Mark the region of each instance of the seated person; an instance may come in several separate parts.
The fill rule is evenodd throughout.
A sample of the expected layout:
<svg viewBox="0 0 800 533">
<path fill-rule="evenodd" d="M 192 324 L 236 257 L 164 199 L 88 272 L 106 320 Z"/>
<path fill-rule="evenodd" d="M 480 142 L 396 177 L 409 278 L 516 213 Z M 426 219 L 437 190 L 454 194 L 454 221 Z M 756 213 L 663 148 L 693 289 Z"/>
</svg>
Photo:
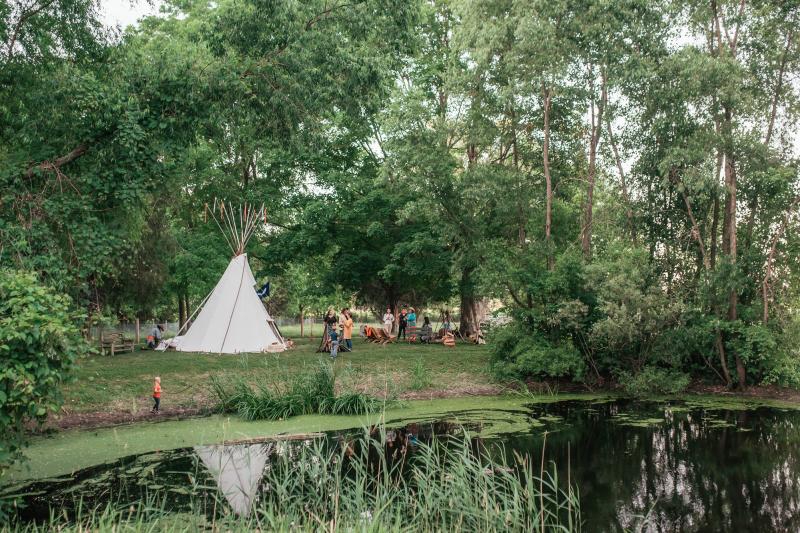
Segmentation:
<svg viewBox="0 0 800 533">
<path fill-rule="evenodd" d="M 152 330 L 150 335 L 147 338 L 147 345 L 149 349 L 154 349 L 158 346 L 162 339 L 162 334 L 165 328 L 162 324 L 157 324 Z"/>
<path fill-rule="evenodd" d="M 423 324 L 420 329 L 419 336 L 420 342 L 427 343 L 431 342 L 433 333 L 433 330 L 430 322 L 429 317 L 425 316 Z"/>
</svg>

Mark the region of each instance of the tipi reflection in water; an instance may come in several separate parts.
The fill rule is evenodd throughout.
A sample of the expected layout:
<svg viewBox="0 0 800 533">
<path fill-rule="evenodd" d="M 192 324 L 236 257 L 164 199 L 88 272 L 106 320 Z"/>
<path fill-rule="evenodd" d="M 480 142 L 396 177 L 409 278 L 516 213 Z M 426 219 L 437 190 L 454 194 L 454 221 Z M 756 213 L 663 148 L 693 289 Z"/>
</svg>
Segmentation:
<svg viewBox="0 0 800 533">
<path fill-rule="evenodd" d="M 234 512 L 240 515 L 248 515 L 257 495 L 265 467 L 271 455 L 275 450 L 275 443 L 226 445 L 197 446 L 193 449 L 214 478 L 220 491 L 224 495 Z"/>
</svg>

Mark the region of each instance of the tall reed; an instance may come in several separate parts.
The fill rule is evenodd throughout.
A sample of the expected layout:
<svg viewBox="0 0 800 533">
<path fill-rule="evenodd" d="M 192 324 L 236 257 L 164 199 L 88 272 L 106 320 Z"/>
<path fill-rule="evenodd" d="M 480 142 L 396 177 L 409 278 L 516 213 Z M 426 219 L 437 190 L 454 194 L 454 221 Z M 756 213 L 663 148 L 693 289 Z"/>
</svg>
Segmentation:
<svg viewBox="0 0 800 533">
<path fill-rule="evenodd" d="M 268 381 L 265 374 L 263 382 L 255 387 L 242 378 L 236 380 L 228 381 L 215 376 L 211 378 L 211 390 L 217 398 L 218 409 L 222 412 L 237 414 L 245 420 L 277 420 L 305 414 L 325 414 L 348 415 L 365 414 L 378 411 L 385 404 L 381 400 L 356 391 L 348 391 L 337 396 L 333 365 L 323 361 L 314 370 L 286 376 L 281 382 L 275 379 Z"/>
</svg>

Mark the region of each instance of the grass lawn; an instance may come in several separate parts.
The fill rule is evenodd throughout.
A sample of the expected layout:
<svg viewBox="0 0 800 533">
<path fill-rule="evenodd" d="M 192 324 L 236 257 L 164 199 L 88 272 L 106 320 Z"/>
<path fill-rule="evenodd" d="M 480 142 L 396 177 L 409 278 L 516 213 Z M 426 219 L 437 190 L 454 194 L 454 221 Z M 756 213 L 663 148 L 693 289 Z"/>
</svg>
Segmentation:
<svg viewBox="0 0 800 533">
<path fill-rule="evenodd" d="M 280 354 L 213 355 L 176 352 L 139 351 L 115 356 L 94 356 L 81 360 L 75 374 L 77 380 L 65 386 L 65 412 L 127 412 L 133 414 L 150 408 L 153 376 L 161 376 L 163 389 L 162 406 L 166 411 L 171 407 L 201 407 L 211 405 L 210 380 L 212 376 L 243 376 L 255 383 L 267 384 L 282 380 L 284 376 L 329 360 L 328 354 L 315 354 L 320 339 L 295 339 L 296 348 Z M 432 396 L 434 391 L 445 391 L 451 395 L 465 394 L 490 385 L 487 347 L 459 343 L 454 349 L 439 345 L 425 345 L 400 343 L 384 346 L 366 343 L 356 337 L 354 341 L 354 352 L 341 354 L 336 362 L 337 384 L 379 395 L 399 395 Z M 431 383 L 421 390 L 415 390 L 424 382 Z"/>
</svg>

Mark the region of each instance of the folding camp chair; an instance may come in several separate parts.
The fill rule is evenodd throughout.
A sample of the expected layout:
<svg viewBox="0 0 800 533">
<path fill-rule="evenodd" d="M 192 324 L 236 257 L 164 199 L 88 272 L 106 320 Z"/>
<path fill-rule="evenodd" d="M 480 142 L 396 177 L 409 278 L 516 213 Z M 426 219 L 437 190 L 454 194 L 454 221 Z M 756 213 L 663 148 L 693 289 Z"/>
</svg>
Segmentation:
<svg viewBox="0 0 800 533">
<path fill-rule="evenodd" d="M 396 337 L 388 334 L 383 330 L 381 329 L 377 329 L 378 335 L 379 335 L 381 340 L 381 344 L 384 345 L 395 342 L 396 341 Z"/>
</svg>

